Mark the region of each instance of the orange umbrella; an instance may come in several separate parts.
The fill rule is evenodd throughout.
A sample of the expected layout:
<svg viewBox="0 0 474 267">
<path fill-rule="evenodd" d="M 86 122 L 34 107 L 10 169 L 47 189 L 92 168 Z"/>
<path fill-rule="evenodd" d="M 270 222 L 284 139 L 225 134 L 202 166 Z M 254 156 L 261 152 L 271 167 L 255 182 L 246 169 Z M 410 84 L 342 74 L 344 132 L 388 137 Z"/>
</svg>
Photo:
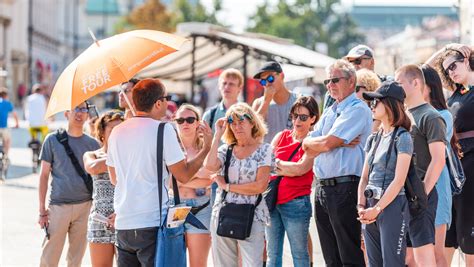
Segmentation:
<svg viewBox="0 0 474 267">
<path fill-rule="evenodd" d="M 93 35 L 96 44 L 93 44 L 73 61 L 63 72 L 58 79 L 55 85 L 50 99 L 45 117 L 49 117 L 54 114 L 63 111 L 72 109 L 81 103 L 99 93 L 113 86 L 129 80 L 131 78 L 142 69 L 153 62 L 165 56 L 178 50 L 187 39 L 178 36 L 162 32 L 150 30 L 136 30 L 113 36 L 103 40 L 97 41 Z"/>
</svg>

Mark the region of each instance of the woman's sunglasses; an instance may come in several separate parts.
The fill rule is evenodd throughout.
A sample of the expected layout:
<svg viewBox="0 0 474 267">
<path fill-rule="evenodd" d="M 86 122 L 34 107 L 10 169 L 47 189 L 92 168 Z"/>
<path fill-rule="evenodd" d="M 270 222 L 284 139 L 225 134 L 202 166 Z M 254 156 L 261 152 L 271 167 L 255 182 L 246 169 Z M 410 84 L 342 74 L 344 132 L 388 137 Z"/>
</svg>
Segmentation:
<svg viewBox="0 0 474 267">
<path fill-rule="evenodd" d="M 371 109 L 375 109 L 377 105 L 380 100 L 378 99 L 374 99 L 370 101 L 370 107 Z"/>
<path fill-rule="evenodd" d="M 294 113 L 296 114 L 291 114 L 291 119 L 293 120 L 297 120 L 299 117 L 300 121 L 304 122 L 308 120 L 310 117 L 310 115 L 302 114 L 298 114 Z"/>
<path fill-rule="evenodd" d="M 275 81 L 275 77 L 273 75 L 269 75 L 266 79 L 260 79 L 259 83 L 263 86 L 266 86 L 268 81 L 268 83 L 273 83 Z"/>
<path fill-rule="evenodd" d="M 360 57 L 358 58 L 357 58 L 353 60 L 349 61 L 351 63 L 355 65 L 360 65 L 362 62 L 362 60 L 371 59 L 370 57 Z"/>
<path fill-rule="evenodd" d="M 367 91 L 367 90 L 366 86 L 360 85 L 356 85 L 355 90 L 356 94 L 357 93 L 361 90 Z"/>
<path fill-rule="evenodd" d="M 189 124 L 192 124 L 198 119 L 194 117 L 187 117 L 185 118 L 177 118 L 174 120 L 178 123 L 176 124 L 183 124 L 185 122 Z"/>
<path fill-rule="evenodd" d="M 235 114 L 237 115 L 233 115 L 237 117 L 239 121 L 243 121 L 246 117 L 250 122 L 252 119 L 252 117 L 248 114 L 239 115 Z M 232 114 L 231 116 L 228 116 L 227 121 L 230 124 L 232 124 L 234 121 Z"/>
<path fill-rule="evenodd" d="M 458 59 L 453 62 L 444 70 L 446 75 L 449 77 L 449 71 L 453 72 L 454 71 L 457 69 L 457 64 L 455 63 L 462 62 L 465 60 L 463 59 Z"/>
</svg>

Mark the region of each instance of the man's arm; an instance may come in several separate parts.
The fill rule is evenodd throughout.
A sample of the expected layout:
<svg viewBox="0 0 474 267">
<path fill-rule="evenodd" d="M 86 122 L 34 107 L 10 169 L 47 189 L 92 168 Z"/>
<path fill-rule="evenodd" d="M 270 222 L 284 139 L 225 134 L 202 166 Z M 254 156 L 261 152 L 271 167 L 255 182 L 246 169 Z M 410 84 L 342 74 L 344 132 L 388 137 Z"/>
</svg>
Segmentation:
<svg viewBox="0 0 474 267">
<path fill-rule="evenodd" d="M 111 183 L 115 186 L 117 182 L 115 168 L 111 166 L 107 166 L 108 170 Z"/>
<path fill-rule="evenodd" d="M 266 120 L 266 118 L 268 110 L 269 105 L 271 100 L 270 98 L 270 101 L 264 101 L 264 98 L 262 97 L 255 100 L 252 106 L 253 111 L 254 110 Z"/>
<path fill-rule="evenodd" d="M 41 160 L 41 168 L 39 180 L 39 217 L 40 215 L 38 222 L 39 223 L 41 228 L 48 226 L 48 212 L 46 209 L 46 198 L 48 187 L 48 183 L 49 177 L 51 170 L 51 165 L 50 163 L 43 160 L 42 162 Z"/>
<path fill-rule="evenodd" d="M 305 138 L 303 142 L 303 150 L 305 151 L 309 151 L 316 154 L 327 152 L 339 147 L 343 145 L 344 144 L 344 140 L 335 136 L 331 135 L 326 135 L 328 136 L 311 137 Z"/>
<path fill-rule="evenodd" d="M 425 188 L 426 193 L 429 194 L 435 185 L 438 180 L 441 173 L 445 165 L 445 150 L 446 146 L 443 142 L 439 141 L 440 142 L 433 142 L 429 144 L 429 149 L 431 157 L 431 161 L 426 172 L 424 180 Z"/>
<path fill-rule="evenodd" d="M 12 115 L 15 121 L 15 128 L 18 128 L 19 126 L 19 121 L 18 116 L 16 112 L 17 111 L 12 111 Z"/>
<path fill-rule="evenodd" d="M 209 151 L 209 146 L 205 146 L 197 155 L 196 157 L 189 161 L 183 160 L 176 163 L 167 167 L 173 175 L 178 181 L 182 183 L 186 183 L 192 179 L 199 169 L 203 166 L 204 160 Z"/>
</svg>

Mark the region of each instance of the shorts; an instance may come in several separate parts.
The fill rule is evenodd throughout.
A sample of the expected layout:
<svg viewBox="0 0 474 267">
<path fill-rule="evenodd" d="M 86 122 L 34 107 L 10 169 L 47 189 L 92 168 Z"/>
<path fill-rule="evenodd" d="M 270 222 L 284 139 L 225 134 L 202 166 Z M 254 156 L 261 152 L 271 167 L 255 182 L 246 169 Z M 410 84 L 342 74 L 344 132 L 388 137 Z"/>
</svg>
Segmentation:
<svg viewBox="0 0 474 267">
<path fill-rule="evenodd" d="M 432 191 L 428 196 L 428 205 L 426 210 L 414 217 L 410 215 L 407 240 L 407 246 L 410 247 L 417 248 L 429 244 L 435 244 L 435 221 L 438 198 L 436 187 L 434 187 Z"/>
<path fill-rule="evenodd" d="M 474 210 L 473 206 L 474 200 L 474 152 L 465 153 L 461 160 L 466 177 L 466 180 L 461 193 L 453 197 L 453 205 L 452 214 L 453 218 L 451 226 L 446 235 L 446 247 L 460 247 L 463 253 L 473 255 L 474 253 Z"/>
<path fill-rule="evenodd" d="M 11 132 L 10 128 L 0 128 L 0 138 L 8 140 L 12 139 L 11 138 Z"/>
<path fill-rule="evenodd" d="M 211 218 L 212 208 L 211 204 L 208 204 L 205 208 L 201 209 L 195 216 L 208 230 L 197 228 L 189 223 L 185 223 L 184 228 L 185 226 L 185 233 L 192 234 L 210 234 L 210 222 Z M 197 198 L 189 199 L 181 199 L 181 203 L 187 206 L 192 207 L 196 207 L 201 206 L 205 204 L 210 200 L 210 196 L 202 196 Z M 170 204 L 174 206 L 174 199 L 170 196 Z"/>
<path fill-rule="evenodd" d="M 451 216 L 452 208 L 452 193 L 451 189 L 449 173 L 448 172 L 447 167 L 443 168 L 443 169 L 436 185 L 436 189 L 438 194 L 438 201 L 436 213 L 435 223 L 435 227 L 447 224 L 448 228 L 451 223 L 452 215 Z"/>
</svg>

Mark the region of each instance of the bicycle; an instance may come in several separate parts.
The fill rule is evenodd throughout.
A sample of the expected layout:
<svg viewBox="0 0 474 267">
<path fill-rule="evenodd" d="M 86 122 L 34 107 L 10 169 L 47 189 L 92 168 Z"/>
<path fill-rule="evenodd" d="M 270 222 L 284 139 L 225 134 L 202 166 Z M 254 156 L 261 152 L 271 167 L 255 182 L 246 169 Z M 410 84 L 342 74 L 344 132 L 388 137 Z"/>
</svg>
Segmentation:
<svg viewBox="0 0 474 267">
<path fill-rule="evenodd" d="M 33 173 L 37 173 L 38 169 L 40 165 L 40 160 L 39 160 L 41 145 L 42 147 L 42 143 L 38 138 L 38 133 L 42 134 L 43 136 L 43 130 L 39 127 L 31 127 L 30 130 L 32 137 L 31 141 L 28 143 L 28 147 L 33 150 L 32 151 L 32 160 L 33 164 L 32 169 Z"/>
<path fill-rule="evenodd" d="M 5 153 L 3 145 L 3 140 L 0 140 L 0 181 L 4 182 L 6 178 L 9 165 L 9 161 L 7 156 Z"/>
</svg>

